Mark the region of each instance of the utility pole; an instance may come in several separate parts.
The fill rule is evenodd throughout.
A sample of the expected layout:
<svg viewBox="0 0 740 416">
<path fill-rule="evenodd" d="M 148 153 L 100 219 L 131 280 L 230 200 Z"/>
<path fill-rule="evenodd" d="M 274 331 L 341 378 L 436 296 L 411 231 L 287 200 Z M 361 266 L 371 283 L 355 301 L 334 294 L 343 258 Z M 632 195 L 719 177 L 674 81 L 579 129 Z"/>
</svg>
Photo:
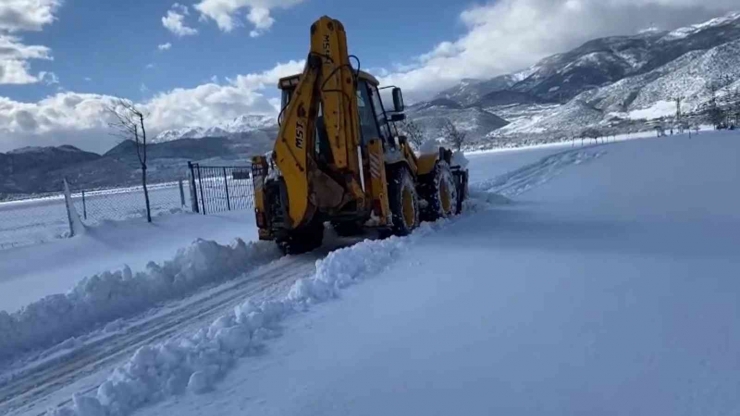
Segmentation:
<svg viewBox="0 0 740 416">
<path fill-rule="evenodd" d="M 680 133 L 683 133 L 684 131 L 682 120 L 681 104 L 682 100 L 686 97 L 680 96 L 676 97 L 672 99 L 676 102 L 676 123 L 678 127 Z"/>
</svg>

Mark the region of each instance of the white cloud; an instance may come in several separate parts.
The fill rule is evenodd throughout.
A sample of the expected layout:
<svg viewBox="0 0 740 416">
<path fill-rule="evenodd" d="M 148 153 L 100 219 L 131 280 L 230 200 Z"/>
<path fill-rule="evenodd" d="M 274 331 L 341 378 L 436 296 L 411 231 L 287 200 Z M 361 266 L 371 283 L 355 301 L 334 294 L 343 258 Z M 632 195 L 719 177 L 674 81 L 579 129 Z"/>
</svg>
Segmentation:
<svg viewBox="0 0 740 416">
<path fill-rule="evenodd" d="M 252 7 L 247 16 L 247 20 L 254 25 L 254 29 L 250 33 L 250 37 L 258 37 L 272 26 L 274 22 L 274 19 L 270 15 L 269 9 L 261 7 Z"/>
<path fill-rule="evenodd" d="M 146 65 L 145 68 L 148 69 L 152 69 L 156 66 L 154 65 L 156 64 L 150 63 Z"/>
<path fill-rule="evenodd" d="M 47 85 L 52 85 L 59 84 L 59 79 L 57 75 L 53 72 L 47 72 L 43 71 L 39 73 L 39 80 L 46 84 Z"/>
<path fill-rule="evenodd" d="M 157 94 L 138 105 L 149 114 L 147 127 L 152 135 L 169 128 L 200 126 L 208 126 L 231 119 L 244 114 L 276 114 L 276 85 L 279 78 L 303 71 L 304 62 L 290 61 L 260 73 L 240 75 L 221 84 L 208 83 L 191 88 L 180 88 Z M 108 117 L 104 109 L 114 98 L 109 96 L 63 92 L 34 103 L 17 102 L 8 98 L 0 97 L 0 151 L 27 145 L 50 145 L 65 142 L 96 151 L 104 151 L 115 144 L 115 140 L 105 135 Z M 140 89 L 143 94 L 148 92 L 143 84 Z"/>
<path fill-rule="evenodd" d="M 194 35 L 198 33 L 197 29 L 186 26 L 184 22 L 185 17 L 189 15 L 188 7 L 177 3 L 174 3 L 170 10 L 167 13 L 161 20 L 164 27 L 174 34 L 180 37 Z"/>
<path fill-rule="evenodd" d="M 28 62 L 16 60 L 4 60 L 0 62 L 0 85 L 5 84 L 29 84 L 38 82 L 38 78 L 28 73 L 29 66 Z"/>
<path fill-rule="evenodd" d="M 250 32 L 250 36 L 255 37 L 259 36 L 271 27 L 275 20 L 271 16 L 270 11 L 276 8 L 287 8 L 302 2 L 304 0 L 202 0 L 193 7 L 201 13 L 201 18 L 214 20 L 218 26 L 222 31 L 229 32 L 235 28 L 243 25 L 243 21 L 236 16 L 244 9 L 249 9 L 245 19 L 255 27 Z"/>
<path fill-rule="evenodd" d="M 177 89 L 157 95 L 145 104 L 150 115 L 149 120 L 153 129 L 160 130 L 177 127 L 207 126 L 232 119 L 243 114 L 254 113 L 270 114 L 275 112 L 275 108 L 264 93 L 265 88 L 276 93 L 279 78 L 303 71 L 304 62 L 290 61 L 277 65 L 269 70 L 259 73 L 240 75 L 233 79 L 228 78 L 224 84 L 211 83 L 203 84 L 191 89 Z"/>
<path fill-rule="evenodd" d="M 158 49 L 161 51 L 165 51 L 171 49 L 172 45 L 172 44 L 168 42 L 169 43 L 160 44 L 158 45 Z"/>
<path fill-rule="evenodd" d="M 56 76 L 52 73 L 42 73 L 35 75 L 30 72 L 30 60 L 52 60 L 50 49 L 44 46 L 24 44 L 21 38 L 9 34 L 21 31 L 40 31 L 44 26 L 53 22 L 56 9 L 61 5 L 61 0 L 3 0 L 0 4 L 0 84 L 28 84 L 43 81 L 47 83 L 57 83 Z"/>
<path fill-rule="evenodd" d="M 29 60 L 39 59 L 40 60 L 52 60 L 51 53 L 49 48 L 43 46 L 23 44 L 20 38 L 10 35 L 0 33 L 0 85 L 5 84 L 26 84 L 40 82 L 41 76 L 34 75 L 29 72 L 30 67 Z"/>
<path fill-rule="evenodd" d="M 44 26 L 53 22 L 54 18 L 54 13 L 61 4 L 62 0 L 3 0 L 0 4 L 0 31 L 16 32 L 19 31 L 40 31 Z"/>
<path fill-rule="evenodd" d="M 88 82 L 91 82 L 92 80 L 92 78 L 90 77 L 85 77 L 84 80 Z"/>
<path fill-rule="evenodd" d="M 738 7 L 736 0 L 499 0 L 488 4 L 472 7 L 462 12 L 459 18 L 467 30 L 465 34 L 456 40 L 442 42 L 430 51 L 397 68 L 382 81 L 407 88 L 410 97 L 420 99 L 453 85 L 463 78 L 487 78 L 529 67 L 544 57 L 571 49 L 588 40 L 604 36 L 635 33 L 644 28 L 654 26 L 668 29 L 705 20 Z"/>
</svg>

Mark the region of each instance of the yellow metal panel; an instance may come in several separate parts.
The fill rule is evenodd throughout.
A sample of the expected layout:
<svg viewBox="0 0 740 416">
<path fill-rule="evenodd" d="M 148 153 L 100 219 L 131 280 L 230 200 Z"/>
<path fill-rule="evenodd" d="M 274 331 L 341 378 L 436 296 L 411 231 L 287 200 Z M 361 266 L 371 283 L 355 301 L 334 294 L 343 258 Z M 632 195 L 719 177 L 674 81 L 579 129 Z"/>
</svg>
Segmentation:
<svg viewBox="0 0 740 416">
<path fill-rule="evenodd" d="M 434 168 L 439 156 L 438 154 L 426 154 L 419 157 L 417 163 L 417 175 L 424 175 L 430 173 Z"/>
<path fill-rule="evenodd" d="M 271 233 L 266 222 L 265 197 L 264 192 L 265 176 L 267 173 L 267 159 L 263 156 L 257 156 L 252 158 L 252 162 L 253 166 L 252 171 L 252 178 L 255 209 L 256 223 L 258 227 L 258 231 L 259 239 L 264 240 L 269 240 L 272 238 Z"/>
<path fill-rule="evenodd" d="M 275 162 L 286 184 L 288 200 L 288 219 L 291 227 L 295 228 L 306 222 L 311 211 L 309 205 L 309 185 L 307 173 L 309 160 L 308 153 L 314 149 L 314 125 L 315 115 L 313 87 L 317 77 L 318 68 L 313 67 L 310 59 L 286 110 L 274 148 Z"/>
<path fill-rule="evenodd" d="M 333 157 L 333 167 L 340 171 L 344 171 L 350 174 L 347 178 L 346 188 L 362 206 L 364 194 L 359 183 L 360 167 L 361 162 L 357 156 L 357 147 L 360 143 L 360 134 L 355 74 L 349 60 L 346 35 L 343 25 L 337 20 L 324 16 L 312 25 L 311 54 L 321 57 L 322 64 L 318 87 L 321 98 L 324 121 Z"/>
<path fill-rule="evenodd" d="M 252 180 L 253 182 L 255 210 L 259 212 L 265 212 L 264 193 L 264 182 L 267 166 L 266 158 L 263 156 L 257 156 L 252 158 L 252 165 L 260 168 L 261 174 L 258 175 L 254 173 L 257 169 L 252 168 L 253 174 Z"/>
<path fill-rule="evenodd" d="M 370 178 L 370 191 L 373 201 L 375 201 L 374 207 L 378 207 L 381 212 L 374 212 L 380 219 L 380 225 L 386 225 L 392 222 L 387 191 L 387 182 L 383 148 L 380 140 L 371 140 L 368 145 L 368 175 Z"/>
</svg>

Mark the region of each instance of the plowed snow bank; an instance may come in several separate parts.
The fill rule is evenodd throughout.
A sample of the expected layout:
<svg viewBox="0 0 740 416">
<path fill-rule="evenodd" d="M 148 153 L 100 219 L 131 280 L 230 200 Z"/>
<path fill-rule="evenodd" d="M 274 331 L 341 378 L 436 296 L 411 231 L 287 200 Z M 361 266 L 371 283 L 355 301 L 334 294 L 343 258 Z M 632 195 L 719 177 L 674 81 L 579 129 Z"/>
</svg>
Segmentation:
<svg viewBox="0 0 740 416">
<path fill-rule="evenodd" d="M 204 285 L 231 279 L 250 269 L 272 261 L 280 255 L 273 244 L 261 242 L 248 243 L 238 239 L 229 246 L 220 245 L 213 241 L 197 240 L 188 247 L 180 250 L 173 259 L 160 264 L 149 262 L 145 271 L 133 273 L 128 266 L 116 271 L 109 271 L 84 278 L 68 293 L 47 296 L 11 314 L 0 310 L 0 360 L 7 359 L 25 351 L 47 347 L 84 332 L 89 332 L 94 326 L 137 313 L 164 300 L 176 298 L 189 293 Z"/>
</svg>

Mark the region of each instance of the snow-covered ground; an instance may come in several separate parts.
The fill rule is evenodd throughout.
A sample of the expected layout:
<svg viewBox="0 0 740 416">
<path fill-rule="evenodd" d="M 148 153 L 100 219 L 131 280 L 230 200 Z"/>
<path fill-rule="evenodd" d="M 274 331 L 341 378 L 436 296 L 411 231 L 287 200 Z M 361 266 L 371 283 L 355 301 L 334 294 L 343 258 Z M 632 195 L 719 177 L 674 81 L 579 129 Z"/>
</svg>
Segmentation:
<svg viewBox="0 0 740 416">
<path fill-rule="evenodd" d="M 216 241 L 225 245 L 237 238 L 247 241 L 257 240 L 257 236 L 253 212 L 246 210 L 204 216 L 187 213 L 176 214 L 159 217 L 152 225 L 138 219 L 118 222 L 108 222 L 87 229 L 85 234 L 69 239 L 59 239 L 43 244 L 0 250 L 0 310 L 13 311 L 44 296 L 67 291 L 85 277 L 111 270 L 119 269 L 126 265 L 130 266 L 134 272 L 143 270 L 150 261 L 159 262 L 173 258 L 178 249 L 185 247 L 198 238 Z"/>
<path fill-rule="evenodd" d="M 229 277 L 190 295 L 161 303 L 137 316 L 126 316 L 43 352 L 29 352 L 0 369 L 0 413 L 37 414 L 61 404 L 60 414 L 224 414 L 543 414 L 608 413 L 625 414 L 732 414 L 740 405 L 740 368 L 737 297 L 740 285 L 733 280 L 740 268 L 738 194 L 740 134 L 716 133 L 699 136 L 627 141 L 583 148 L 559 147 L 469 155 L 473 195 L 466 214 L 453 220 L 425 226 L 410 237 L 365 242 L 327 254 L 331 248 L 262 265 L 250 263 L 241 277 Z M 222 274 L 214 260 L 205 262 Z"/>
</svg>

